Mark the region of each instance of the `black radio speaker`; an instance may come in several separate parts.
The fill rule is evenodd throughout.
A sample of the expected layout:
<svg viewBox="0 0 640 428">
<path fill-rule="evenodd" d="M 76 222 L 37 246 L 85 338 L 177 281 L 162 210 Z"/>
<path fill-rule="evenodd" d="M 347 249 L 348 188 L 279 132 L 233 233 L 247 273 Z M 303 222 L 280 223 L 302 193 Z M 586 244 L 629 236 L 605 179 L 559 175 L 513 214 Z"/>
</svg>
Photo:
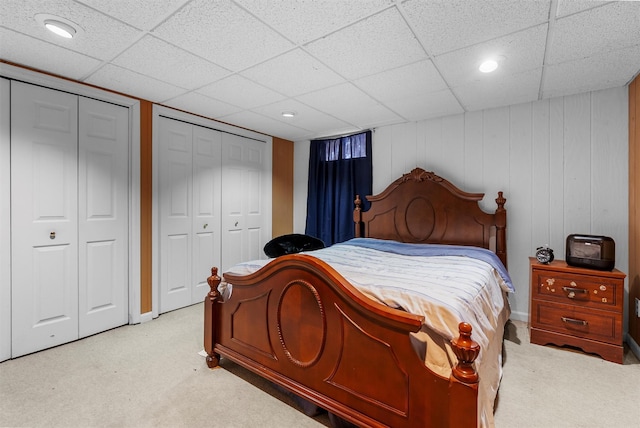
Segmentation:
<svg viewBox="0 0 640 428">
<path fill-rule="evenodd" d="M 571 266 L 582 267 L 601 270 L 612 270 L 615 265 L 615 243 L 613 239 L 606 236 L 591 235 L 571 234 L 566 239 L 566 263 Z"/>
</svg>

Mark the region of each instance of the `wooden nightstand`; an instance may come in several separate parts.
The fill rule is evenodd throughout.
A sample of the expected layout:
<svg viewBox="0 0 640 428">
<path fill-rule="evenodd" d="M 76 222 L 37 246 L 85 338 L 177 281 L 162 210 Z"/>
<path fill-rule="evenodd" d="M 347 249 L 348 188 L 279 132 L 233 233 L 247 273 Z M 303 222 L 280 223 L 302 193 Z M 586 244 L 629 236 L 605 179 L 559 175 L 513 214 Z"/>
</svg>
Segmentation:
<svg viewBox="0 0 640 428">
<path fill-rule="evenodd" d="M 618 363 L 623 363 L 623 299 L 625 274 L 616 269 L 612 271 L 601 271 L 568 266 L 565 261 L 557 260 L 549 264 L 541 264 L 534 258 L 530 258 L 530 275 L 531 285 L 529 322 L 531 343 L 543 345 L 547 344 L 568 345 L 580 348 L 586 352 L 598 354 L 604 359 Z"/>
</svg>

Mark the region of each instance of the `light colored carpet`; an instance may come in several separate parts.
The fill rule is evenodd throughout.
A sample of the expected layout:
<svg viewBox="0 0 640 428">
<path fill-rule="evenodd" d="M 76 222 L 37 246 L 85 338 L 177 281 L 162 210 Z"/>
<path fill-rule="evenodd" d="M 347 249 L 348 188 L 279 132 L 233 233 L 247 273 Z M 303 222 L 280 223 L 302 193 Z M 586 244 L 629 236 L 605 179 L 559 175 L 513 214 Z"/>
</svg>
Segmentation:
<svg viewBox="0 0 640 428">
<path fill-rule="evenodd" d="M 223 361 L 222 368 L 210 370 L 198 353 L 202 348 L 202 305 L 199 304 L 163 315 L 151 322 L 116 329 L 78 341 L 0 364 L 0 426 L 41 427 L 320 427 L 329 425 L 326 415 L 310 418 L 301 413 L 289 399 L 263 380 L 232 363 Z M 508 325 L 504 374 L 496 410 L 497 428 L 536 427 L 640 427 L 640 362 L 628 351 L 623 366 L 570 350 L 530 345 L 525 323 L 515 322 Z"/>
</svg>

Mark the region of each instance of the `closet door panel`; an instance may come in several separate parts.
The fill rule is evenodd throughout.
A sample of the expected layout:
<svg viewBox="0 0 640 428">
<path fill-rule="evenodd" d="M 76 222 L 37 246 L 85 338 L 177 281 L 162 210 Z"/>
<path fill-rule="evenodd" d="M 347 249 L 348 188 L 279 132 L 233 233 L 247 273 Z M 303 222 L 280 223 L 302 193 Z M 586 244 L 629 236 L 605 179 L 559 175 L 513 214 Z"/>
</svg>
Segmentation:
<svg viewBox="0 0 640 428">
<path fill-rule="evenodd" d="M 0 362 L 11 358 L 11 248 L 10 244 L 11 230 L 10 216 L 11 206 L 10 197 L 11 193 L 10 160 L 10 83 L 8 79 L 0 78 Z"/>
<path fill-rule="evenodd" d="M 219 266 L 220 256 L 221 181 L 220 164 L 221 142 L 221 132 L 194 125 L 193 133 L 193 213 L 192 234 L 193 238 L 192 291 L 191 303 L 201 302 L 209 291 L 207 280 L 212 266 Z"/>
<path fill-rule="evenodd" d="M 183 122 L 161 118 L 159 126 L 159 187 L 160 257 L 160 313 L 176 309 L 191 304 L 191 294 L 192 226 L 193 216 L 192 211 L 193 131 L 193 126 Z"/>
<path fill-rule="evenodd" d="M 77 192 L 77 124 L 78 112 L 76 96 L 19 82 L 12 82 L 11 119 L 11 165 L 12 267 L 12 353 L 14 357 L 61 344 L 78 338 L 78 275 Z"/>
<path fill-rule="evenodd" d="M 263 248 L 266 243 L 265 229 L 264 225 L 265 219 L 264 211 L 265 203 L 263 195 L 265 194 L 264 169 L 265 143 L 251 139 L 229 134 L 224 134 L 223 139 L 222 158 L 223 166 L 222 170 L 223 178 L 223 222 L 222 263 L 224 271 L 237 263 L 248 260 L 264 258 Z"/>
<path fill-rule="evenodd" d="M 80 244 L 79 265 L 80 284 L 79 289 L 79 336 L 83 337 L 128 323 L 128 158 L 129 138 L 128 109 L 122 107 L 82 97 L 78 100 L 80 106 L 79 127 L 79 239 Z"/>
</svg>

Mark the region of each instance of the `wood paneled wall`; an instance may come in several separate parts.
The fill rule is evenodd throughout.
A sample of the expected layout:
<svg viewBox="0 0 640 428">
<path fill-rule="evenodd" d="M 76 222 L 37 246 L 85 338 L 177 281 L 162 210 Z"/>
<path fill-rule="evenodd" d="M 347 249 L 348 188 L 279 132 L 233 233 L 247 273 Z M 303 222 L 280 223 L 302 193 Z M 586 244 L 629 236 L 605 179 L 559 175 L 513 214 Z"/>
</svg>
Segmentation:
<svg viewBox="0 0 640 428">
<path fill-rule="evenodd" d="M 640 112 L 640 75 L 629 85 L 629 269 L 628 273 L 629 287 L 629 327 L 628 332 L 635 342 L 640 345 L 640 320 L 635 313 L 635 298 L 640 299 L 640 120 L 638 116 Z"/>
<path fill-rule="evenodd" d="M 152 185 L 153 180 L 152 171 L 152 132 L 153 104 L 148 101 L 140 100 L 140 164 L 140 236 L 140 310 L 141 314 L 150 313 L 152 310 L 152 238 L 153 234 L 152 223 L 153 200 Z"/>
<path fill-rule="evenodd" d="M 621 87 L 606 90 L 550 99 L 422 121 L 376 128 L 373 138 L 373 192 L 378 193 L 394 179 L 416 167 L 432 170 L 466 191 L 486 193 L 482 206 L 485 210 L 495 211 L 495 199 L 499 190 L 507 197 L 508 225 L 507 233 L 509 268 L 517 292 L 510 297 L 514 319 L 527 320 L 529 308 L 529 272 L 528 257 L 534 255 L 536 247 L 547 243 L 553 248 L 558 259 L 564 259 L 566 235 L 573 233 L 607 234 L 616 240 L 617 268 L 626 272 L 628 267 L 628 189 L 627 88 Z M 307 150 L 308 142 L 296 143 L 295 226 L 304 225 L 306 190 L 297 185 L 306 186 L 306 181 L 299 180 L 307 171 L 308 165 L 298 159 L 297 152 Z"/>
<path fill-rule="evenodd" d="M 272 236 L 275 237 L 292 233 L 293 229 L 293 187 L 294 143 L 291 141 L 273 137 L 273 156 L 272 160 L 273 164 L 272 175 Z"/>
</svg>

